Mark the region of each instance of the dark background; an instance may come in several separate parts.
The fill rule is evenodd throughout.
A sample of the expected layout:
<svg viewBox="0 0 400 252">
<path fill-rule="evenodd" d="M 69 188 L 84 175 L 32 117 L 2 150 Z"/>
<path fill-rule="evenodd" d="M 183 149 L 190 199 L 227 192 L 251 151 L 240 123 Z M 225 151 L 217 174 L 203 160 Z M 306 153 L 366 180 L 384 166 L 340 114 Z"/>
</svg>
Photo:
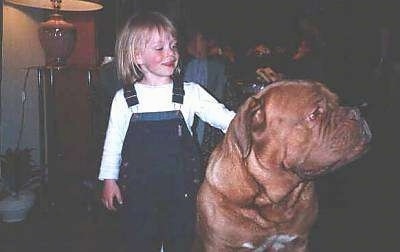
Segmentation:
<svg viewBox="0 0 400 252">
<path fill-rule="evenodd" d="M 399 37 L 400 33 L 398 25 L 400 19 L 397 14 L 396 1 L 392 0 L 371 0 L 367 1 L 357 0 L 245 0 L 232 1 L 226 0 L 205 0 L 201 1 L 189 0 L 156 0 L 132 1 L 104 1 L 104 9 L 98 19 L 100 23 L 98 31 L 100 57 L 114 54 L 114 48 L 115 38 L 120 28 L 129 16 L 138 11 L 145 10 L 157 10 L 165 13 L 175 21 L 182 37 L 180 43 L 184 46 L 187 33 L 194 27 L 200 27 L 221 41 L 232 45 L 238 53 L 242 53 L 256 42 L 262 41 L 272 46 L 278 44 L 293 48 L 299 40 L 299 20 L 305 17 L 310 19 L 320 28 L 321 36 L 325 44 L 323 51 L 327 75 L 325 82 L 347 100 L 357 103 L 365 97 L 367 92 L 371 93 L 370 79 L 372 73 L 377 66 L 381 53 L 381 31 L 384 27 L 390 31 L 390 58 L 396 60 L 400 58 Z"/>
<path fill-rule="evenodd" d="M 198 1 L 192 0 L 176 1 L 156 0 L 132 1 L 103 1 L 104 9 L 101 13 L 99 31 L 102 45 L 100 50 L 112 53 L 116 30 L 121 26 L 131 14 L 143 10 L 157 10 L 163 12 L 173 18 L 183 35 L 193 25 L 200 25 L 220 39 L 231 43 L 238 47 L 247 45 L 254 41 L 264 40 L 269 41 L 287 42 L 295 38 L 298 19 L 305 16 L 311 17 L 319 24 L 324 35 L 329 42 L 338 46 L 336 52 L 346 44 L 353 43 L 363 46 L 358 49 L 367 49 L 366 45 L 375 40 L 379 40 L 379 37 L 371 37 L 381 26 L 389 26 L 395 29 L 399 20 L 396 10 L 396 0 L 371 0 L 367 1 L 357 0 L 242 0 L 235 1 L 225 0 L 206 0 Z M 363 40 L 368 43 L 358 44 Z"/>
</svg>

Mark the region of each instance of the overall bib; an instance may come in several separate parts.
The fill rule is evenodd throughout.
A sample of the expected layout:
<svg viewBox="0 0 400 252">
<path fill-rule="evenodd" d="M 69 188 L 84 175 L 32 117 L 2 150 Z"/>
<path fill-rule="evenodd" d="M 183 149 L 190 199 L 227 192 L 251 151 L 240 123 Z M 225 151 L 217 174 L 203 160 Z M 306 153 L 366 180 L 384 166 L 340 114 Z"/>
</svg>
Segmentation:
<svg viewBox="0 0 400 252">
<path fill-rule="evenodd" d="M 118 182 L 124 199 L 124 203 L 121 212 L 123 230 L 127 251 L 152 252 L 159 252 L 162 244 L 164 252 L 185 252 L 190 251 L 194 235 L 196 199 L 196 194 L 202 175 L 198 147 L 188 129 L 180 110 L 163 112 L 133 113 L 131 117 L 129 127 L 126 134 L 122 150 L 122 160 Z M 184 94 L 182 82 L 174 82 L 173 95 L 173 102 L 182 104 Z M 123 89 L 128 106 L 139 104 L 133 84 L 130 88 Z"/>
</svg>

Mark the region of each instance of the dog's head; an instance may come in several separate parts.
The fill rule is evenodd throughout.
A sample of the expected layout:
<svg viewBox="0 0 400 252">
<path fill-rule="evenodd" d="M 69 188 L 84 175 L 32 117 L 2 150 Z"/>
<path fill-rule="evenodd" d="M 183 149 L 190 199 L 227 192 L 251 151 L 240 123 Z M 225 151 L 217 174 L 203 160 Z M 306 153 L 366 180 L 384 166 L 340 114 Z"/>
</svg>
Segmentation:
<svg viewBox="0 0 400 252">
<path fill-rule="evenodd" d="M 342 166 L 357 158 L 364 153 L 371 138 L 371 134 L 366 122 L 361 116 L 358 108 L 343 107 L 338 104 L 338 97 L 325 86 L 317 82 L 297 80 L 285 80 L 270 85 L 256 95 L 250 98 L 241 106 L 228 131 L 227 136 L 233 139 L 233 143 L 237 148 L 244 160 L 252 150 L 259 162 L 266 167 L 277 166 L 289 171 L 296 173 L 299 177 L 308 179 L 333 170 Z"/>
</svg>

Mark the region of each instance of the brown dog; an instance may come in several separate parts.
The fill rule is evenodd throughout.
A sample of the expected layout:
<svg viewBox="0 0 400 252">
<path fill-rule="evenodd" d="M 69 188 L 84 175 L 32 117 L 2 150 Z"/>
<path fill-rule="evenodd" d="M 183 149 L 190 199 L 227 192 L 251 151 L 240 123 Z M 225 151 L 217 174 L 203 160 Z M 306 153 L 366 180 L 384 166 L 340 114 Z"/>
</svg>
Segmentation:
<svg viewBox="0 0 400 252">
<path fill-rule="evenodd" d="M 367 124 L 360 116 L 358 109 L 338 106 L 338 97 L 319 82 L 299 81 L 281 81 L 270 85 L 253 97 L 249 98 L 239 109 L 227 132 L 223 141 L 213 152 L 208 163 L 205 180 L 201 186 L 197 200 L 198 217 L 197 224 L 198 239 L 196 250 L 212 252 L 243 251 L 307 251 L 309 232 L 317 216 L 318 204 L 312 180 L 318 176 L 334 170 L 350 162 L 364 153 L 371 137 Z"/>
</svg>

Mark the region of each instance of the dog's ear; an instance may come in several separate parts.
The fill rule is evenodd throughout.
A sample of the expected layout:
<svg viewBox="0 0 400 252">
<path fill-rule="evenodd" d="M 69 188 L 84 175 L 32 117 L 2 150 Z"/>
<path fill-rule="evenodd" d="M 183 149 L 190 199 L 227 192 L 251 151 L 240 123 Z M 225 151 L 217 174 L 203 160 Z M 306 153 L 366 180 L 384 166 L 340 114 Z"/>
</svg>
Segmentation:
<svg viewBox="0 0 400 252">
<path fill-rule="evenodd" d="M 248 170 L 244 160 L 249 156 L 252 145 L 253 130 L 254 124 L 261 118 L 258 114 L 262 104 L 258 98 L 252 97 L 246 100 L 240 107 L 231 123 L 222 143 L 214 151 L 211 155 L 207 165 L 206 179 L 210 185 L 228 200 L 240 205 L 245 205 L 250 204 L 259 190 L 259 186 Z"/>
<path fill-rule="evenodd" d="M 259 126 L 265 122 L 265 114 L 261 110 L 263 103 L 263 99 L 253 97 L 249 97 L 245 102 L 239 109 L 232 123 L 232 130 L 233 138 L 234 142 L 238 147 L 243 159 L 249 155 L 252 143 L 252 130 L 259 128 Z"/>
</svg>

